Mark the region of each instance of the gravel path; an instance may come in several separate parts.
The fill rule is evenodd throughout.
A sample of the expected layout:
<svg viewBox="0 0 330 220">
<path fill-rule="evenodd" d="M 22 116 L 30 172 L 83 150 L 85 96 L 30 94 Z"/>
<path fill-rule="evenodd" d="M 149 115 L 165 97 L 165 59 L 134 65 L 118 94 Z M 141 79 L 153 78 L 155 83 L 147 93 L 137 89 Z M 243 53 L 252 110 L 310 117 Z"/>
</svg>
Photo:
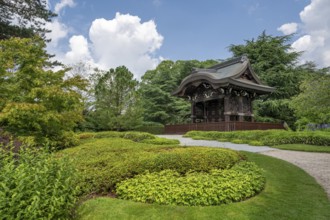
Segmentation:
<svg viewBox="0 0 330 220">
<path fill-rule="evenodd" d="M 201 140 L 194 140 L 190 138 L 185 138 L 180 135 L 158 135 L 161 137 L 172 139 L 176 139 L 180 141 L 181 145 L 186 146 L 203 146 L 216 147 L 229 148 L 234 150 L 243 151 L 253 152 L 262 154 L 278 158 L 289 162 L 301 168 L 316 179 L 316 180 L 325 190 L 330 201 L 330 153 L 319 153 L 305 152 L 282 150 L 265 146 L 260 146 L 256 147 L 245 144 L 236 144 L 228 142 L 224 142 Z"/>
</svg>

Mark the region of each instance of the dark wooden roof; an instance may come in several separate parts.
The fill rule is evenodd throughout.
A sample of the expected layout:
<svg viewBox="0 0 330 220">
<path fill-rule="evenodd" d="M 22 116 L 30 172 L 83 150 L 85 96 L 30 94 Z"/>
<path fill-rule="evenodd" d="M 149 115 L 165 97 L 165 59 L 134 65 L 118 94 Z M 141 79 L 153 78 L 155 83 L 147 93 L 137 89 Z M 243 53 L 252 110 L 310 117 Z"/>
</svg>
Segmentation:
<svg viewBox="0 0 330 220">
<path fill-rule="evenodd" d="M 203 83 L 208 83 L 215 89 L 226 87 L 236 87 L 252 91 L 258 94 L 265 94 L 273 92 L 275 88 L 264 85 L 253 71 L 250 64 L 249 60 L 245 55 L 240 57 L 234 58 L 211 67 L 206 69 L 195 69 L 192 73 L 182 80 L 180 85 L 177 90 L 171 94 L 182 97 L 187 95 L 185 90 L 189 87 L 197 87 Z"/>
</svg>

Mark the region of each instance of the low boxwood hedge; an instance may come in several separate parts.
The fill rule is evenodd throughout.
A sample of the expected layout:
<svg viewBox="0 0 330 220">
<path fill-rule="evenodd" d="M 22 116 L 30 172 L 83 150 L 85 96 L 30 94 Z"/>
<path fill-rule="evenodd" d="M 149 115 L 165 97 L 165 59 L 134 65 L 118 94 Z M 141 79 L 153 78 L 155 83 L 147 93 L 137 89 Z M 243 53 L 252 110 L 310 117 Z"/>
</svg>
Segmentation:
<svg viewBox="0 0 330 220">
<path fill-rule="evenodd" d="M 185 136 L 190 137 L 194 139 L 217 140 L 224 140 L 236 143 L 248 143 L 252 145 L 256 144 L 257 146 L 264 145 L 271 146 L 283 144 L 306 144 L 322 146 L 330 146 L 330 136 L 329 132 L 315 131 L 309 131 L 297 132 L 281 130 L 255 130 L 251 131 L 236 131 L 228 132 L 206 131 L 192 131 L 188 132 Z"/>
<path fill-rule="evenodd" d="M 251 162 L 242 162 L 233 166 L 232 169 L 220 170 L 216 169 L 212 170 L 208 173 L 202 172 L 189 172 L 185 176 L 173 170 L 165 170 L 160 172 L 141 174 L 133 178 L 121 182 L 117 184 L 116 191 L 118 198 L 132 200 L 137 202 L 154 203 L 165 205 L 207 206 L 213 205 L 217 205 L 240 201 L 253 196 L 264 188 L 265 183 L 265 179 L 260 168 L 255 164 Z"/>
</svg>

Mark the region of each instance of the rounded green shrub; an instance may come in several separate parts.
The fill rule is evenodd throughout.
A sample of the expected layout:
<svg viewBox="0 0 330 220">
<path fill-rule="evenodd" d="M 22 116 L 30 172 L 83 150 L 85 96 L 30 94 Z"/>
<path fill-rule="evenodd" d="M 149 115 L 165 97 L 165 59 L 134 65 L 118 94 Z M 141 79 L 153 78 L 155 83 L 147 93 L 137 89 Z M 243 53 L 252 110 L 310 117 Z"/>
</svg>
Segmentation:
<svg viewBox="0 0 330 220">
<path fill-rule="evenodd" d="M 188 148 L 177 148 L 171 149 L 167 151 L 159 153 L 150 158 L 143 160 L 139 166 L 143 170 L 148 170 L 152 172 L 157 171 L 165 170 L 169 169 L 174 170 L 182 174 L 186 173 L 189 171 L 203 172 L 207 172 L 212 169 L 227 169 L 231 167 L 243 158 L 238 152 L 228 149 L 220 149 L 196 147 L 192 147 Z"/>
<path fill-rule="evenodd" d="M 253 196 L 262 190 L 265 184 L 265 178 L 261 169 L 255 164 L 251 162 L 242 162 L 237 164 L 230 169 L 226 170 L 213 170 L 209 173 L 190 172 L 185 175 L 181 175 L 177 172 L 172 170 L 165 170 L 160 172 L 140 174 L 133 178 L 121 182 L 117 184 L 116 193 L 118 198 L 147 203 L 155 203 L 165 205 L 205 206 L 217 205 L 241 201 Z"/>
<path fill-rule="evenodd" d="M 125 138 L 123 139 L 127 139 L 137 142 L 139 142 L 143 140 L 150 139 L 154 139 L 156 138 L 155 135 L 149 133 L 143 132 L 123 132 L 120 137 Z"/>
<path fill-rule="evenodd" d="M 180 141 L 178 140 L 173 139 L 169 139 L 157 137 L 158 138 L 152 139 L 145 139 L 140 142 L 142 143 L 158 145 L 176 145 L 180 144 Z"/>
<path fill-rule="evenodd" d="M 96 133 L 94 132 L 82 132 L 84 133 L 79 133 L 78 136 L 79 139 L 86 139 L 95 138 Z"/>
</svg>

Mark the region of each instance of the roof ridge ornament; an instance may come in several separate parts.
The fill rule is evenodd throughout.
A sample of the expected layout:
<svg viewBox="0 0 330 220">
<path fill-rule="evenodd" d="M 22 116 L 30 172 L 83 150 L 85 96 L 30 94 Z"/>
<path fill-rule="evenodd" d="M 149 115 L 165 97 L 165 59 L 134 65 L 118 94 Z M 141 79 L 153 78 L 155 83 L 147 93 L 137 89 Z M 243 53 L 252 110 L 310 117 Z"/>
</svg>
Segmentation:
<svg viewBox="0 0 330 220">
<path fill-rule="evenodd" d="M 248 56 L 245 54 L 241 56 L 240 62 L 243 63 L 243 62 L 248 61 Z"/>
</svg>

